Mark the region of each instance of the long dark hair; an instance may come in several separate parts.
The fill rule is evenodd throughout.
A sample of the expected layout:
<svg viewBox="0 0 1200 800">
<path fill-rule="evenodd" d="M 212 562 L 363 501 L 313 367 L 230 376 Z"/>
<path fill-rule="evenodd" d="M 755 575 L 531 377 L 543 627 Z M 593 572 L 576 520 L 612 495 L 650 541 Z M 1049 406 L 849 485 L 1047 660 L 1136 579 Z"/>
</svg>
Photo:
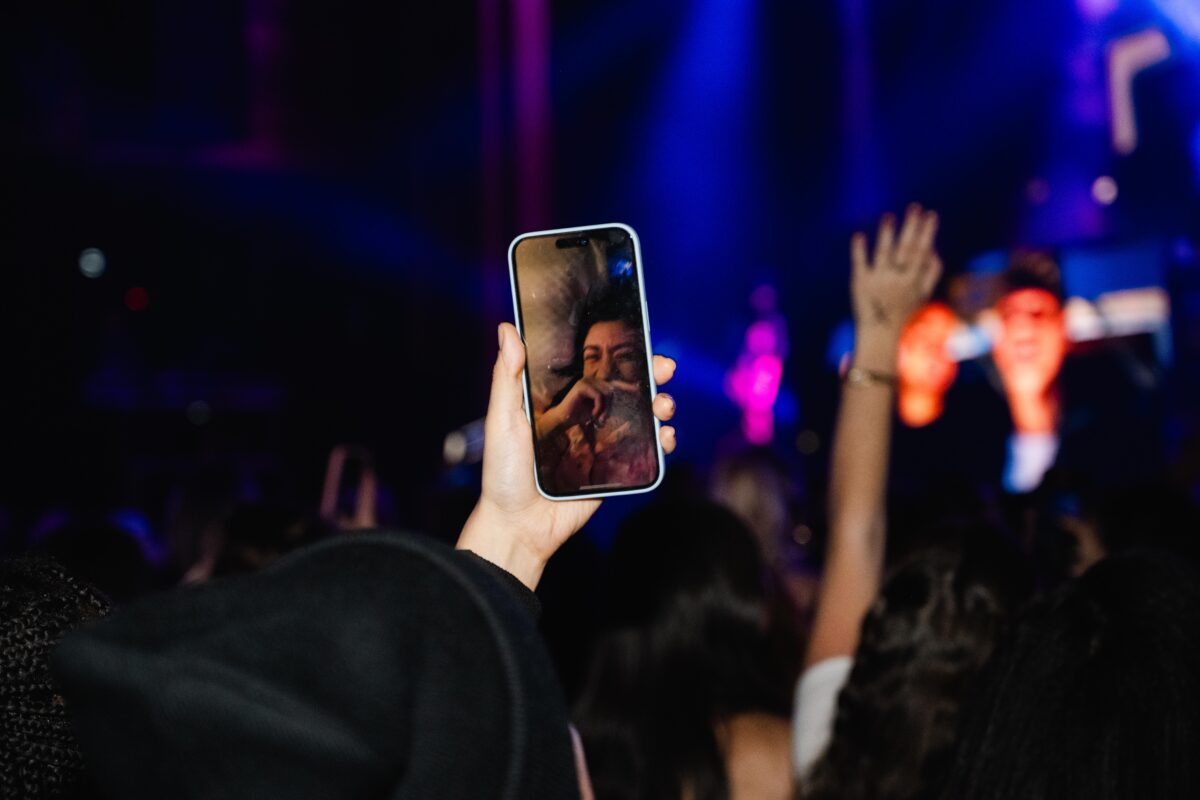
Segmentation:
<svg viewBox="0 0 1200 800">
<path fill-rule="evenodd" d="M 764 565 L 752 535 L 731 512 L 708 502 L 683 501 L 646 508 L 626 521 L 617 535 L 611 555 L 612 619 L 595 652 L 587 685 L 575 712 L 598 799 L 655 800 L 680 797 L 685 787 L 694 800 L 711 800 L 728 796 L 724 761 L 714 733 L 714 723 L 751 710 L 784 711 L 791 678 L 771 674 L 767 652 L 768 604 Z"/>
<path fill-rule="evenodd" d="M 1006 568 L 1016 557 L 1000 544 L 979 538 L 963 549 L 934 548 L 913 553 L 892 570 L 864 621 L 853 669 L 840 695 L 830 745 L 802 782 L 801 798 L 870 798 L 902 800 L 937 797 L 952 760 L 959 710 L 1003 630 L 1010 611 L 1022 595 L 1020 581 L 1009 581 Z M 982 526 L 973 535 L 986 538 L 991 532 Z"/>
<path fill-rule="evenodd" d="M 989 668 L 978 697 L 967 709 L 961 742 L 944 797 L 980 800 L 1086 797 L 1095 800 L 1136 797 L 1150 799 L 1200 797 L 1200 579 L 1188 565 L 1156 555 L 1133 554 L 1105 559 L 1033 606 Z"/>
</svg>

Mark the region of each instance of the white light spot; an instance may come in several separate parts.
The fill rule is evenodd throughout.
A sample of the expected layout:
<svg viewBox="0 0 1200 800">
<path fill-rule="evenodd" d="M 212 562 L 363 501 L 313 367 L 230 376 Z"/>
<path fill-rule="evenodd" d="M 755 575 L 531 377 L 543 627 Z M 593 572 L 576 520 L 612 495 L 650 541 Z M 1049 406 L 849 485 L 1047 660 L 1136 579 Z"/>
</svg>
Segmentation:
<svg viewBox="0 0 1200 800">
<path fill-rule="evenodd" d="M 1110 205 L 1117 199 L 1118 193 L 1118 188 L 1114 179 L 1109 176 L 1100 176 L 1094 182 L 1092 186 L 1092 195 L 1095 201 L 1102 205 Z"/>
<path fill-rule="evenodd" d="M 443 454 L 444 460 L 447 465 L 456 465 L 462 462 L 467 454 L 468 444 L 467 438 L 461 431 L 456 431 L 447 435 L 444 441 L 443 450 Z"/>
<path fill-rule="evenodd" d="M 80 253 L 79 260 L 79 269 L 84 276 L 91 279 L 95 279 L 101 277 L 104 273 L 106 269 L 106 258 L 103 252 L 97 248 L 87 248 Z"/>
</svg>

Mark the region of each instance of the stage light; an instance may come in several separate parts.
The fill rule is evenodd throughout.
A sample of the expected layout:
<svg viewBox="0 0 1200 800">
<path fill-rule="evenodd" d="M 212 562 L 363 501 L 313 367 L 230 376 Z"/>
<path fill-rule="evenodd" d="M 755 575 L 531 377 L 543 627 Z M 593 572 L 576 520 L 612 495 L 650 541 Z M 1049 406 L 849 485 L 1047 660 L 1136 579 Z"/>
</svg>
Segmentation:
<svg viewBox="0 0 1200 800">
<path fill-rule="evenodd" d="M 106 258 L 104 253 L 98 248 L 86 248 L 80 254 L 78 264 L 81 272 L 84 276 L 90 279 L 95 279 L 100 277 L 106 272 Z"/>
<path fill-rule="evenodd" d="M 1195 173 L 1195 179 L 1198 187 L 1200 187 L 1200 123 L 1198 123 L 1194 131 L 1192 139 L 1192 151 Z"/>
<path fill-rule="evenodd" d="M 1118 198 L 1118 188 L 1114 179 L 1109 176 L 1100 176 L 1093 182 L 1092 189 L 1092 195 L 1094 200 L 1101 205 L 1111 205 Z"/>
<path fill-rule="evenodd" d="M 1139 74 L 1171 57 L 1171 45 L 1161 31 L 1151 28 L 1114 40 L 1108 47 L 1109 104 L 1111 116 L 1111 133 L 1113 149 L 1124 156 L 1133 153 L 1139 143 L 1133 91 L 1134 80 Z"/>
<path fill-rule="evenodd" d="M 149 296 L 147 290 L 141 287 L 132 287 L 125 293 L 124 302 L 127 309 L 133 312 L 139 312 L 145 310 L 149 304 Z"/>
<path fill-rule="evenodd" d="M 1112 14 L 1117 8 L 1119 4 L 1119 0 L 1076 0 L 1077 7 L 1082 17 L 1090 21 L 1097 22 Z"/>
<path fill-rule="evenodd" d="M 1193 0 L 1152 0 L 1159 10 L 1179 31 L 1193 40 L 1200 42 L 1200 6 Z"/>
<path fill-rule="evenodd" d="M 197 400 L 188 404 L 185 412 L 189 422 L 197 426 L 202 426 L 208 423 L 211 418 L 211 408 L 208 403 L 202 400 Z"/>
<path fill-rule="evenodd" d="M 458 431 L 449 433 L 445 438 L 443 446 L 443 459 L 445 464 L 450 465 L 456 465 L 462 463 L 467 453 L 467 440 L 465 435 Z"/>
</svg>

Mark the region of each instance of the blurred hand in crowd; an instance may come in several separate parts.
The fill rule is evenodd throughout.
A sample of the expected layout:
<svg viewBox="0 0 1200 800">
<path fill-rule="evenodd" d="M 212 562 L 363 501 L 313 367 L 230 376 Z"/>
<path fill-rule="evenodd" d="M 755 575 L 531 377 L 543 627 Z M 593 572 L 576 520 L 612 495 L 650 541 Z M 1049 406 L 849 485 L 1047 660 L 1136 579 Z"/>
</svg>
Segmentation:
<svg viewBox="0 0 1200 800">
<path fill-rule="evenodd" d="M 852 240 L 852 270 L 851 290 L 857 333 L 883 331 L 898 339 L 903 326 L 928 299 L 941 273 L 941 262 L 933 246 L 938 224 L 937 212 L 923 210 L 918 204 L 910 204 L 898 236 L 895 217 L 888 213 L 882 218 L 873 254 L 869 258 L 866 234 L 856 233 Z"/>
</svg>

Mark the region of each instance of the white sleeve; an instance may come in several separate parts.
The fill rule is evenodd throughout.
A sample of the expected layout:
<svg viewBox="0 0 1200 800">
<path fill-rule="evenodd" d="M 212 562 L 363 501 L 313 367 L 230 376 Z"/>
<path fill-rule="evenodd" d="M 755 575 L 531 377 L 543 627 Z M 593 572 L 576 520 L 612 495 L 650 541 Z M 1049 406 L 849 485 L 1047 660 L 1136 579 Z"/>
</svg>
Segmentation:
<svg viewBox="0 0 1200 800">
<path fill-rule="evenodd" d="M 837 699 L 848 678 L 853 665 L 853 659 L 847 655 L 823 660 L 806 669 L 801 676 L 796 689 L 793 717 L 793 773 L 798 778 L 803 777 L 822 754 L 829 743 L 836 714 Z"/>
</svg>

